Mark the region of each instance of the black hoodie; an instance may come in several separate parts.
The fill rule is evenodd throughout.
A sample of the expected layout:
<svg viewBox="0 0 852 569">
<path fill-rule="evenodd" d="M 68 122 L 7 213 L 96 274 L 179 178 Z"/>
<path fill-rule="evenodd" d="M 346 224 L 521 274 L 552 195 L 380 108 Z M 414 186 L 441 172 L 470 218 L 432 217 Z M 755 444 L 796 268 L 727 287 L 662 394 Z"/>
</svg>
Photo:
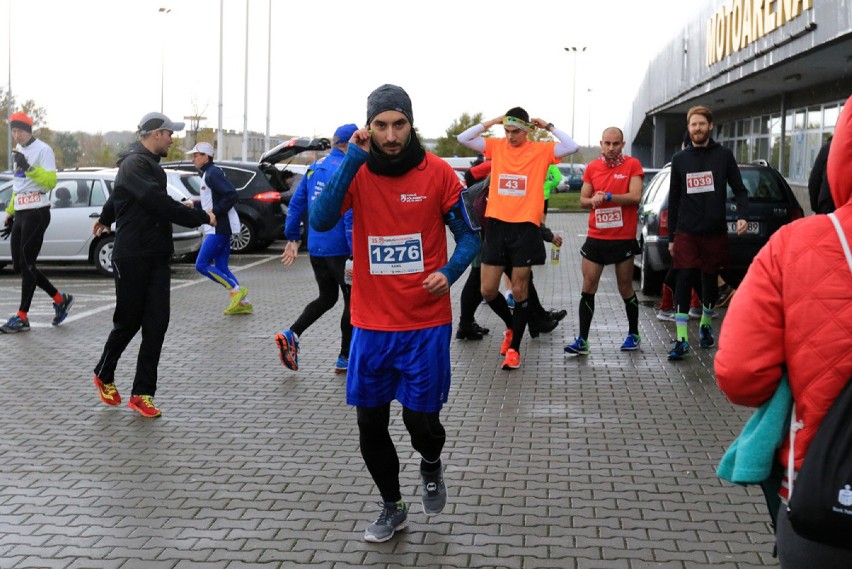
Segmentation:
<svg viewBox="0 0 852 569">
<path fill-rule="evenodd" d="M 674 241 L 676 231 L 692 234 L 702 235 L 727 233 L 726 211 L 727 193 L 727 186 L 731 185 L 737 204 L 737 219 L 747 219 L 748 209 L 748 192 L 742 181 L 742 177 L 732 152 L 711 139 L 707 146 L 689 146 L 673 156 L 671 164 L 670 187 L 668 206 L 669 238 Z"/>
<path fill-rule="evenodd" d="M 102 210 L 99 222 L 107 226 L 115 221 L 116 231 L 112 259 L 159 256 L 169 258 L 174 252 L 172 233 L 172 223 L 190 227 L 197 227 L 209 221 L 207 213 L 197 209 L 186 207 L 170 197 L 167 192 L 167 176 L 159 164 L 160 158 L 146 149 L 138 140 L 118 156 L 118 169 L 113 190 Z"/>
</svg>

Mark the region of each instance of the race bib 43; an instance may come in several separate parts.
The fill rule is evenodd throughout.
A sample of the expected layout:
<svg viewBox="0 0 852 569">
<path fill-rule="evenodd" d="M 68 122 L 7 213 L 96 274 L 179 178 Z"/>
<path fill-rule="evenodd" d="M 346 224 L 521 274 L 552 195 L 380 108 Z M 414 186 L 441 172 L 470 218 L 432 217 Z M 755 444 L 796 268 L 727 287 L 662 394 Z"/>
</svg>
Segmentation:
<svg viewBox="0 0 852 569">
<path fill-rule="evenodd" d="M 506 174 L 500 174 L 498 181 L 498 195 L 515 196 L 525 196 L 526 194 L 527 177 L 522 175 Z"/>
</svg>

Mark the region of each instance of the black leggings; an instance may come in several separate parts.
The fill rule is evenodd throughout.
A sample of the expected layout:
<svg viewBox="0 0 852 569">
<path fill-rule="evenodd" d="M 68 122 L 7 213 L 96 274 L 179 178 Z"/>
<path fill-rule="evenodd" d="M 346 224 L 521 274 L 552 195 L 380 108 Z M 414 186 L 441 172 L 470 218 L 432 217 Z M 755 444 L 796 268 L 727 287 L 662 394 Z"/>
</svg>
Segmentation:
<svg viewBox="0 0 852 569">
<path fill-rule="evenodd" d="M 714 308 L 718 297 L 718 275 L 712 274 L 702 273 L 697 269 L 678 269 L 676 272 L 675 304 L 676 312 L 685 313 L 689 311 L 692 290 L 695 288 L 701 291 L 699 295 L 703 306 L 709 309 Z M 700 283 L 700 287 L 696 287 L 696 283 Z"/>
<path fill-rule="evenodd" d="M 385 502 L 395 502 L 401 500 L 399 477 L 399 459 L 388 429 L 390 414 L 390 403 L 376 407 L 357 407 L 357 415 L 361 453 L 367 467 Z M 412 445 L 425 461 L 433 463 L 439 460 L 446 438 L 446 433 L 440 421 L 438 412 L 433 413 L 417 412 L 403 407 L 403 420 L 411 438 Z"/>
<path fill-rule="evenodd" d="M 319 290 L 319 297 L 308 304 L 291 328 L 299 336 L 317 320 L 335 305 L 341 291 L 344 299 L 344 307 L 340 322 L 341 340 L 340 355 L 348 358 L 352 334 L 352 326 L 350 320 L 350 285 L 346 284 L 344 278 L 344 273 L 347 256 L 321 257 L 311 256 L 310 261 Z"/>
<path fill-rule="evenodd" d="M 58 291 L 51 283 L 38 269 L 35 264 L 41 249 L 45 233 L 47 229 L 51 219 L 49 206 L 35 209 L 23 210 L 16 212 L 11 235 L 11 253 L 14 271 L 22 273 L 22 283 L 21 300 L 19 308 L 20 312 L 28 312 L 36 287 L 40 288 L 46 292 L 49 296 L 54 297 Z"/>
<path fill-rule="evenodd" d="M 475 312 L 482 300 L 481 287 L 481 271 L 480 267 L 471 267 L 468 277 L 463 287 L 460 298 L 460 322 L 471 324 L 475 318 Z"/>
</svg>

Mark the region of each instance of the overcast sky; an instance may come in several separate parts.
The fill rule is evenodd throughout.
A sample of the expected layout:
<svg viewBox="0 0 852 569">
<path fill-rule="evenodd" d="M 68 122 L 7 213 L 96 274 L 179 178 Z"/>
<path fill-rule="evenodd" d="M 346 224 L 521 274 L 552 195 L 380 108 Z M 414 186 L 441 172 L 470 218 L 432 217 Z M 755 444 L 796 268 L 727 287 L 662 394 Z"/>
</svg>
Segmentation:
<svg viewBox="0 0 852 569">
<path fill-rule="evenodd" d="M 425 137 L 439 137 L 464 112 L 494 118 L 516 105 L 571 132 L 574 57 L 564 47 L 588 47 L 576 59 L 575 137 L 579 143 L 597 142 L 603 127 L 623 124 L 648 63 L 691 16 L 689 0 L 453 0 L 414 0 L 308 1 L 272 0 L 270 132 L 276 134 L 329 136 L 339 124 L 366 121 L 366 97 L 372 89 L 386 82 L 405 87 L 413 100 L 414 124 Z M 162 87 L 165 113 L 175 120 L 197 112 L 207 117 L 201 126 L 218 127 L 219 81 L 219 0 L 3 0 L 0 6 L 0 29 L 10 33 L 11 45 L 0 45 L 0 80 L 20 102 L 30 98 L 46 109 L 48 126 L 55 131 L 86 131 L 133 130 L 144 113 L 160 109 Z M 242 132 L 245 107 L 246 0 L 225 0 L 223 128 Z M 270 0 L 249 0 L 248 129 L 266 131 Z"/>
</svg>

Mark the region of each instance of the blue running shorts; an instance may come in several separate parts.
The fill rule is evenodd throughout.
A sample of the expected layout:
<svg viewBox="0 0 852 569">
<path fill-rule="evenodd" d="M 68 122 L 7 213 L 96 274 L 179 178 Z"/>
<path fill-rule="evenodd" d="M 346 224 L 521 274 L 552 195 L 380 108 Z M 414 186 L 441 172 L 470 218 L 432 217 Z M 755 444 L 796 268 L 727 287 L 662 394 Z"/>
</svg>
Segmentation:
<svg viewBox="0 0 852 569">
<path fill-rule="evenodd" d="M 351 345 L 346 391 L 348 404 L 363 407 L 374 407 L 386 404 L 395 399 L 410 410 L 429 413 L 438 412 L 447 401 L 451 382 L 450 347 L 452 324 L 411 331 L 374 331 L 354 327 Z"/>
</svg>

